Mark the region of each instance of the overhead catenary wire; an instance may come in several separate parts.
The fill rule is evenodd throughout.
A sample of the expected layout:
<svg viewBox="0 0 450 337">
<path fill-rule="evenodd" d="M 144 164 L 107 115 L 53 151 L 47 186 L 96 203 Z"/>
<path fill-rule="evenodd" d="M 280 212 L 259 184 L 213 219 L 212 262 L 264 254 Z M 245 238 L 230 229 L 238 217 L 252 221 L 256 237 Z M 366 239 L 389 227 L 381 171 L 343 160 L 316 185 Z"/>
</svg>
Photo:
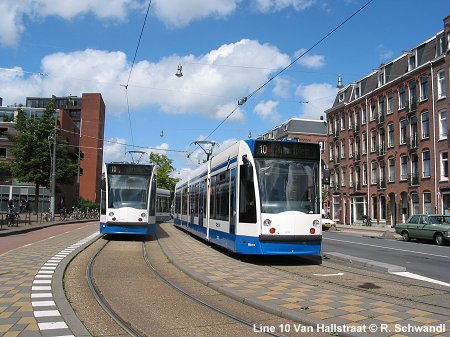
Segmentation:
<svg viewBox="0 0 450 337">
<path fill-rule="evenodd" d="M 148 16 L 152 1 L 153 0 L 149 0 L 146 13 L 137 44 L 133 58 L 128 77 L 126 84 L 124 85 L 120 84 L 125 88 L 126 98 L 127 108 L 129 123 L 131 138 L 133 148 L 134 146 L 134 141 L 133 132 L 129 102 L 128 91 L 128 87 L 130 82 L 131 76 L 134 66 L 139 48 L 141 41 Z"/>
<path fill-rule="evenodd" d="M 245 104 L 248 100 L 261 90 L 277 77 L 281 75 L 301 58 L 311 51 L 335 32 L 370 4 L 374 0 L 369 0 L 362 6 L 339 24 L 315 43 L 310 47 L 298 56 L 290 63 L 279 71 L 260 86 L 253 91 L 249 94 L 239 99 L 237 104 L 225 118 L 209 133 L 205 140 L 212 136 L 239 108 L 240 106 Z M 194 149 L 188 156 L 194 152 Z"/>
</svg>

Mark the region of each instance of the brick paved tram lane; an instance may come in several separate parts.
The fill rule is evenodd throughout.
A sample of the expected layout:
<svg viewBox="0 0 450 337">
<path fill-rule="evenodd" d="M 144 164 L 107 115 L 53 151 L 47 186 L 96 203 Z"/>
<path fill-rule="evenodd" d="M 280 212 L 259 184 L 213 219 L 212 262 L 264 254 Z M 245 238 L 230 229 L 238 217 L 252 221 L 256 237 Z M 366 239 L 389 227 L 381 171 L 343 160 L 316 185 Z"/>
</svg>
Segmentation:
<svg viewBox="0 0 450 337">
<path fill-rule="evenodd" d="M 209 247 L 176 228 L 170 223 L 164 223 L 157 230 L 158 240 L 165 254 L 175 265 L 192 277 L 214 289 L 242 302 L 303 324 L 324 330 L 334 336 L 393 336 L 397 337 L 408 336 L 450 336 L 450 310 L 442 308 L 432 309 L 428 306 L 405 301 L 401 302 L 388 297 L 342 288 L 331 288 L 318 285 L 311 281 L 303 281 L 281 271 L 239 261 Z"/>
<path fill-rule="evenodd" d="M 15 336 L 28 337 L 40 336 L 44 337 L 59 336 L 88 336 L 87 330 L 82 326 L 74 314 L 65 298 L 62 283 L 62 275 L 69 260 L 89 241 L 95 239 L 98 235 L 98 223 L 93 223 L 82 224 L 72 230 L 31 243 L 19 247 L 0 255 L 0 336 L 11 337 Z M 9 237 L 3 237 L 3 241 Z"/>
</svg>

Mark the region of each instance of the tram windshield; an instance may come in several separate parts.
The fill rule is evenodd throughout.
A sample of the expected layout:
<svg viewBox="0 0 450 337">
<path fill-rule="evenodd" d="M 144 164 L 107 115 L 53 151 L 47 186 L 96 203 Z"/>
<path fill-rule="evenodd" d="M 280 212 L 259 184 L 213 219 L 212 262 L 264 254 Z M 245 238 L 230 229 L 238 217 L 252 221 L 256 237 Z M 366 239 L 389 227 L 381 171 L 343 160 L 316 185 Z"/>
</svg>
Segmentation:
<svg viewBox="0 0 450 337">
<path fill-rule="evenodd" d="M 110 208 L 131 207 L 139 209 L 147 209 L 147 204 L 148 189 L 150 182 L 150 177 L 148 176 L 111 175 L 108 175 L 109 196 L 108 201 L 108 207 Z"/>
<path fill-rule="evenodd" d="M 255 161 L 258 178 L 262 213 L 279 213 L 287 211 L 298 211 L 310 214 L 315 213 L 319 213 L 320 207 L 319 182 L 319 163 L 301 160 L 262 159 L 258 157 Z"/>
</svg>

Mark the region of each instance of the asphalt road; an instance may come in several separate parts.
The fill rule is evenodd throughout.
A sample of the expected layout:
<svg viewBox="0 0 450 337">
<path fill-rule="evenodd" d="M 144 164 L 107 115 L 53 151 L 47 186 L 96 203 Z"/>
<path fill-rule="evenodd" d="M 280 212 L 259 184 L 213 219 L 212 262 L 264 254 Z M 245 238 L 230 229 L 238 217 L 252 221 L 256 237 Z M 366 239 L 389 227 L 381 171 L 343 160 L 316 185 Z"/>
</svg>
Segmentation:
<svg viewBox="0 0 450 337">
<path fill-rule="evenodd" d="M 382 239 L 374 237 L 365 236 L 335 232 L 326 232 L 323 237 L 322 248 L 322 253 L 337 252 L 352 256 L 405 267 L 407 272 L 412 273 L 443 282 L 448 283 L 450 288 L 450 274 L 447 270 L 450 263 L 450 246 L 437 246 L 431 243 L 425 242 L 406 242 L 395 240 Z"/>
</svg>

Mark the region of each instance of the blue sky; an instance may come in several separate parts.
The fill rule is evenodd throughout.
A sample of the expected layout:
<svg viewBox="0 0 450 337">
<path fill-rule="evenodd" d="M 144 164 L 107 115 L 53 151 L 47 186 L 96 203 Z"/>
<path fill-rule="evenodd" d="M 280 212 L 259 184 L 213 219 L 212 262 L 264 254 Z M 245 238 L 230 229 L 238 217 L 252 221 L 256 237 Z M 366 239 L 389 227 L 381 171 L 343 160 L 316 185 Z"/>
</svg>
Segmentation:
<svg viewBox="0 0 450 337">
<path fill-rule="evenodd" d="M 218 143 L 215 152 L 240 139 L 247 139 L 249 132 L 255 137 L 292 118 L 319 119 L 335 100 L 337 76 L 341 73 L 346 84 L 362 78 L 380 65 L 400 56 L 403 50 L 411 49 L 443 29 L 443 18 L 450 14 L 450 2 L 442 0 L 375 0 L 333 34 L 255 94 L 219 127 L 220 123 L 235 109 L 237 100 L 250 94 L 365 4 L 367 0 L 153 0 L 129 82 L 128 78 L 149 1 L 136 0 L 0 0 L 2 19 L 0 23 L 0 94 L 4 105 L 23 104 L 26 96 L 80 95 L 84 92 L 101 92 L 107 108 L 104 153 L 104 161 L 127 160 L 126 151 L 159 149 L 174 161 L 174 166 L 182 173 L 194 168 L 206 156 L 191 143 L 207 138 Z M 183 67 L 183 78 L 175 77 L 178 65 Z M 122 86 L 128 82 L 128 91 Z"/>
</svg>

